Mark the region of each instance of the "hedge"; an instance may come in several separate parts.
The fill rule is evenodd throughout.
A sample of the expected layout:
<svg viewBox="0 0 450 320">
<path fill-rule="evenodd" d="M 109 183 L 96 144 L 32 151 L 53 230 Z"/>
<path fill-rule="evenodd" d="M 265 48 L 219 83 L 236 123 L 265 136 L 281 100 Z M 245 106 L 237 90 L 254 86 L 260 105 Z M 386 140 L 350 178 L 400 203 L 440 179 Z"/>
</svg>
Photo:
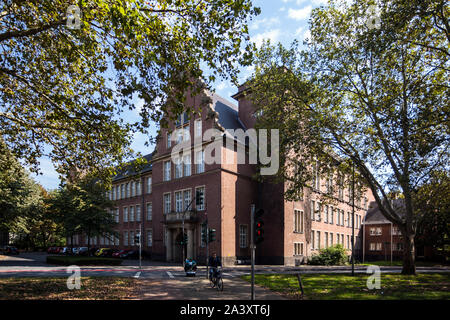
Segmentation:
<svg viewBox="0 0 450 320">
<path fill-rule="evenodd" d="M 66 265 L 97 265 L 101 266 L 106 265 L 121 265 L 123 260 L 114 258 L 94 257 L 88 257 L 66 256 L 47 256 L 46 262 L 49 264 Z"/>
</svg>

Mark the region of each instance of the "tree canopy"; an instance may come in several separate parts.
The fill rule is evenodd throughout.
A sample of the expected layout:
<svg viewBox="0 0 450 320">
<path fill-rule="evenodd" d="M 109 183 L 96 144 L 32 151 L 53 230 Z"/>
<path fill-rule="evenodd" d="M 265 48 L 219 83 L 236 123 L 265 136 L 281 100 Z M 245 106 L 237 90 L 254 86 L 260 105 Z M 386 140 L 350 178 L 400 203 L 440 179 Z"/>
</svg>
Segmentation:
<svg viewBox="0 0 450 320">
<path fill-rule="evenodd" d="M 201 86 L 207 86 L 218 77 L 237 79 L 238 65 L 249 63 L 253 44 L 249 41 L 247 23 L 260 9 L 252 7 L 251 0 L 166 0 L 152 1 L 130 0 L 29 1 L 9 0 L 0 3 L 0 133 L 15 155 L 32 165 L 32 170 L 38 170 L 38 158 L 47 152 L 45 146 L 50 144 L 51 150 L 48 154 L 61 171 L 66 172 L 71 168 L 90 169 L 110 167 L 130 155 L 130 138 L 136 130 L 147 133 L 152 120 L 158 122 L 169 109 L 175 115 L 181 110 L 185 92 L 189 87 L 194 93 Z M 137 96 L 145 102 L 139 111 L 140 121 L 128 124 L 120 118 L 124 110 L 135 110 L 134 100 Z M 208 68 L 211 74 L 205 74 L 203 68 Z"/>
<path fill-rule="evenodd" d="M 448 8 L 443 1 L 412 1 L 386 0 L 379 2 L 379 26 L 369 23 L 374 17 L 370 6 L 376 5 L 374 1 L 358 1 L 348 4 L 344 1 L 331 1 L 328 6 L 313 10 L 310 22 L 311 37 L 307 41 L 305 50 L 300 50 L 296 42 L 289 48 L 265 44 L 257 54 L 255 76 L 248 84 L 251 97 L 260 110 L 259 127 L 280 129 L 280 160 L 284 165 L 278 175 L 292 180 L 287 195 L 294 195 L 300 186 L 310 186 L 317 160 L 320 165 L 321 174 L 328 175 L 338 166 L 340 170 L 348 173 L 354 163 L 358 173 L 372 191 L 380 209 L 386 218 L 398 225 L 405 239 L 404 273 L 414 273 L 414 239 L 418 219 L 413 195 L 435 170 L 448 171 L 450 142 L 449 119 L 450 110 L 448 50 L 449 41 Z M 404 200 L 404 208 L 393 208 L 390 195 L 392 190 L 398 190 Z M 296 170 L 289 169 L 294 163 Z"/>
</svg>

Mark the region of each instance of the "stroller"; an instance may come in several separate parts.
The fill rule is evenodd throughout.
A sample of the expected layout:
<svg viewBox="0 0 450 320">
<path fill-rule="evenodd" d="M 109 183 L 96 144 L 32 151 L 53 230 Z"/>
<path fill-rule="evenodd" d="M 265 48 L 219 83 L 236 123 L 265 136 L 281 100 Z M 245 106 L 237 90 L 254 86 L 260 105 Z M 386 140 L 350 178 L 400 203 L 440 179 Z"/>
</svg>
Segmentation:
<svg viewBox="0 0 450 320">
<path fill-rule="evenodd" d="M 197 266 L 196 262 L 192 259 L 186 259 L 185 261 L 185 265 L 184 269 L 186 273 L 186 276 L 195 276 L 196 274 Z"/>
</svg>

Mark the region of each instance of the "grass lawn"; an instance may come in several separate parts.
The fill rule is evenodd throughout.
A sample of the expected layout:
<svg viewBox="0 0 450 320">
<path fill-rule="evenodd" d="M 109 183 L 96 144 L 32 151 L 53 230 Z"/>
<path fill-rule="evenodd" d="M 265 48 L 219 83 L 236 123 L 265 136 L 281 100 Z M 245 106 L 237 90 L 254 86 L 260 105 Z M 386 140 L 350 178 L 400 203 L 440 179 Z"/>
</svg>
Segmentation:
<svg viewBox="0 0 450 320">
<path fill-rule="evenodd" d="M 362 266 L 376 265 L 379 266 L 402 266 L 404 262 L 396 260 L 398 261 L 392 261 L 392 265 L 390 261 L 373 261 L 362 263 L 355 263 L 355 265 Z M 416 263 L 415 263 L 417 267 L 422 267 L 445 266 L 445 264 L 436 262 L 422 261 L 416 261 Z"/>
<path fill-rule="evenodd" d="M 339 274 L 301 274 L 304 291 L 304 299 L 318 299 L 322 300 L 347 299 L 444 299 L 450 299 L 450 273 L 419 274 L 416 276 L 405 276 L 398 274 L 382 274 L 381 275 L 381 289 L 368 290 L 366 283 L 370 275 L 366 274 L 357 274 L 353 277 L 349 275 Z M 259 274 L 255 276 L 255 283 L 262 286 L 284 294 L 291 298 L 296 299 L 300 299 L 300 291 L 298 281 L 296 275 L 279 274 Z M 250 276 L 242 276 L 244 280 L 250 281 Z"/>
<path fill-rule="evenodd" d="M 67 287 L 67 277 L 42 277 L 38 278 L 30 277 L 25 277 L 21 278 L 0 278 L 0 300 L 33 300 L 37 299 L 50 300 L 106 300 L 129 299 L 137 298 L 139 293 L 137 279 L 117 277 L 81 277 L 81 288 L 70 290 Z"/>
</svg>

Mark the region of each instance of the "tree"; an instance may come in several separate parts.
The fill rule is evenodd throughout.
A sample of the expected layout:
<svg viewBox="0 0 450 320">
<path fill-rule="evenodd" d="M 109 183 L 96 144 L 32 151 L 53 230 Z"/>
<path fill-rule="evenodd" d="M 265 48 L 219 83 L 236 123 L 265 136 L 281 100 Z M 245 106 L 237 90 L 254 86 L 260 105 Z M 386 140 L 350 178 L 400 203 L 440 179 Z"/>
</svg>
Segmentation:
<svg viewBox="0 0 450 320">
<path fill-rule="evenodd" d="M 189 89 L 194 92 L 204 85 L 208 86 L 217 76 L 236 79 L 238 65 L 248 63 L 252 45 L 248 38 L 247 22 L 261 10 L 252 7 L 251 0 L 161 0 L 157 1 L 85 0 L 30 1 L 8 0 L 0 3 L 0 133 L 15 155 L 32 165 L 33 170 L 38 171 L 38 158 L 44 154 L 46 144 L 52 148 L 48 154 L 64 174 L 74 168 L 85 169 L 110 168 L 130 155 L 130 139 L 136 130 L 146 133 L 152 119 L 158 123 L 165 112 L 171 110 L 175 117 L 181 110 L 185 92 Z M 139 112 L 142 120 L 126 125 L 120 117 L 124 110 L 136 109 L 133 100 L 137 96 L 145 101 Z M 201 67 L 210 68 L 210 75 L 204 74 Z"/>
<path fill-rule="evenodd" d="M 448 172 L 435 172 L 430 176 L 430 180 L 425 184 L 419 187 L 414 194 L 414 201 L 416 205 L 416 209 L 422 218 L 418 221 L 417 230 L 416 243 L 425 246 L 430 246 L 436 250 L 440 250 L 444 255 L 448 253 L 448 247 L 450 244 L 450 177 Z"/>
<path fill-rule="evenodd" d="M 373 28 L 370 6 L 375 2 L 359 1 L 348 5 L 343 2 L 330 1 L 329 6 L 313 10 L 310 22 L 311 36 L 304 51 L 300 51 L 296 42 L 288 49 L 266 43 L 257 54 L 254 78 L 248 83 L 250 95 L 262 115 L 257 122 L 261 128 L 280 128 L 280 162 L 282 166 L 278 176 L 291 181 L 287 196 L 294 196 L 302 186 L 310 186 L 316 164 L 320 163 L 320 174 L 335 176 L 341 171 L 349 177 L 353 164 L 357 173 L 370 188 L 383 215 L 390 221 L 398 225 L 404 237 L 403 274 L 415 274 L 415 252 L 414 239 L 421 213 L 416 210 L 414 192 L 437 170 L 449 171 L 449 90 L 448 59 L 440 48 L 448 48 L 448 30 L 441 30 L 441 25 L 433 23 L 432 15 L 422 15 L 420 11 L 408 10 L 408 20 L 401 23 L 394 19 L 405 18 L 405 14 L 398 11 L 407 1 L 380 1 L 380 25 Z M 391 196 L 394 189 L 403 199 L 404 207 L 394 207 Z M 444 8 L 444 16 L 448 16 L 448 8 Z"/>
<path fill-rule="evenodd" d="M 105 195 L 107 188 L 99 179 L 95 179 L 90 175 L 85 175 L 83 178 L 77 177 L 63 184 L 60 188 L 53 196 L 51 208 L 55 213 L 58 221 L 64 226 L 63 233 L 65 237 L 70 239 L 73 246 L 73 236 L 83 234 L 88 237 L 88 247 L 90 247 L 90 239 L 94 236 L 108 236 L 115 235 L 114 227 L 117 225 L 111 212 L 113 204 Z"/>
</svg>

